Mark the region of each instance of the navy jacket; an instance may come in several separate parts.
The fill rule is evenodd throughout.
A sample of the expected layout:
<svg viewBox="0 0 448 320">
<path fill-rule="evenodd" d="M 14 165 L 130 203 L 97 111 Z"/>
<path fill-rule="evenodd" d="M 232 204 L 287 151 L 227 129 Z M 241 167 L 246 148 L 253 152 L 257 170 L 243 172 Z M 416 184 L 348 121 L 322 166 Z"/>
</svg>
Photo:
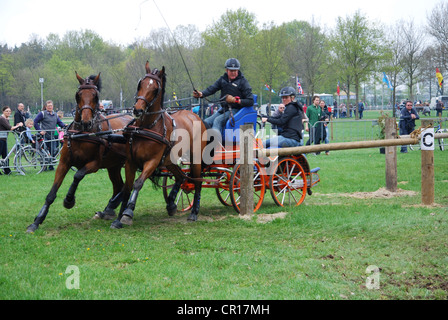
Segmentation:
<svg viewBox="0 0 448 320">
<path fill-rule="evenodd" d="M 239 109 L 243 107 L 248 107 L 253 106 L 254 102 L 253 98 L 252 89 L 249 83 L 242 73 L 238 70 L 238 76 L 232 81 L 229 80 L 227 73 L 220 77 L 214 84 L 210 86 L 202 92 L 204 97 L 209 96 L 221 90 L 220 99 L 229 94 L 235 97 L 238 96 L 241 100 L 241 104 L 231 104 L 232 109 Z M 228 107 L 226 102 L 221 104 L 227 109 Z"/>
<path fill-rule="evenodd" d="M 299 103 L 295 102 L 291 102 L 285 106 L 285 110 L 281 116 L 277 118 L 275 117 L 268 117 L 267 121 L 283 129 L 280 135 L 286 138 L 295 139 L 293 140 L 300 141 L 302 137 L 303 124 L 302 121 L 304 112 L 302 107 Z"/>
<path fill-rule="evenodd" d="M 412 132 L 415 128 L 415 120 L 420 118 L 417 112 L 413 107 L 409 112 L 406 107 L 400 110 L 400 116 L 399 127 L 401 134 L 408 134 Z M 411 114 L 413 114 L 417 117 L 414 119 L 412 119 Z"/>
</svg>

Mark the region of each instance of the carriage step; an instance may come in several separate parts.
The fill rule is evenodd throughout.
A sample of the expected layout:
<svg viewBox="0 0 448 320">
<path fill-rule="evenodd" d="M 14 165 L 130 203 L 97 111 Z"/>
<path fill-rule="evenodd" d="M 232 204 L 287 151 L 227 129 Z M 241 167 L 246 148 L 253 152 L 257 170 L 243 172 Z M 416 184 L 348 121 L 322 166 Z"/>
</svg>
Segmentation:
<svg viewBox="0 0 448 320">
<path fill-rule="evenodd" d="M 307 180 L 308 190 L 307 190 L 309 195 L 311 195 L 312 194 L 311 189 L 314 186 L 318 183 L 320 182 L 320 178 L 318 172 L 320 169 L 320 167 L 317 167 L 311 170 L 310 171 L 309 179 Z"/>
</svg>

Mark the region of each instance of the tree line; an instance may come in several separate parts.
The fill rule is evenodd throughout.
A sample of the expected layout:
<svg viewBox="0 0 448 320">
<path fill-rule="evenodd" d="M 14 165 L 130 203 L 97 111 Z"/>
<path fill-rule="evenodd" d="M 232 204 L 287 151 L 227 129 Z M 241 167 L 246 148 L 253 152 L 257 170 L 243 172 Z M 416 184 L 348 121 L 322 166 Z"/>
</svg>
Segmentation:
<svg viewBox="0 0 448 320">
<path fill-rule="evenodd" d="M 249 81 L 255 94 L 263 97 L 263 103 L 274 101 L 277 97 L 275 93 L 264 90 L 266 84 L 276 91 L 285 86 L 296 86 L 297 76 L 300 81 L 306 97 L 310 98 L 316 93 L 335 93 L 337 84 L 347 92 L 355 92 L 357 101 L 365 98 L 366 85 L 372 93 L 383 83 L 383 71 L 389 76 L 391 86 L 389 103 L 395 102 L 398 85 L 406 85 L 407 98 L 416 99 L 416 84 L 429 89 L 429 96 L 435 96 L 438 90 L 435 75 L 435 67 L 439 68 L 443 74 L 448 68 L 448 3 L 441 2 L 429 13 L 426 26 L 418 26 L 411 20 L 400 20 L 390 27 L 371 22 L 360 10 L 346 17 L 338 17 L 334 29 L 326 30 L 313 20 L 309 22 L 296 20 L 278 25 L 272 22 L 259 25 L 255 15 L 245 9 L 229 10 L 202 33 L 193 25 L 176 27 L 172 32 L 164 27 L 150 32 L 147 37 L 125 46 L 107 42 L 91 29 L 70 31 L 61 36 L 50 33 L 44 40 L 33 34 L 29 41 L 13 48 L 0 44 L 0 105 L 15 107 L 20 101 L 35 112 L 41 108 L 41 85 L 38 79 L 43 78 L 43 100 L 53 100 L 57 109 L 67 112 L 75 108 L 75 94 L 78 83 L 75 76 L 75 70 L 83 77 L 101 72 L 102 86 L 101 99 L 113 100 L 115 108 L 132 108 L 138 80 L 145 75 L 144 65 L 148 59 L 152 68 L 166 67 L 168 78 L 165 99 L 190 97 L 193 89 L 203 90 L 224 73 L 224 62 L 231 57 L 239 59 L 244 74 Z"/>
</svg>

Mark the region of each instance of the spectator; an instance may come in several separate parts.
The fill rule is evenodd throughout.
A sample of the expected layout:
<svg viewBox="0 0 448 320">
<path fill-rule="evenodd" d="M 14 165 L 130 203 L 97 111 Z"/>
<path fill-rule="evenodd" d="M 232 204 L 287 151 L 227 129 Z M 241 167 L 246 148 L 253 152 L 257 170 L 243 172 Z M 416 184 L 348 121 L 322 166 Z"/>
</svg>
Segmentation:
<svg viewBox="0 0 448 320">
<path fill-rule="evenodd" d="M 65 125 L 55 112 L 53 110 L 54 108 L 52 100 L 48 100 L 45 105 L 45 109 L 38 114 L 34 120 L 34 126 L 36 130 L 40 131 L 40 134 L 44 136 L 46 146 L 50 153 L 50 155 L 54 157 L 57 153 L 58 149 L 58 140 L 54 138 L 55 133 L 57 125 L 64 129 Z M 48 170 L 54 170 L 53 166 L 49 166 Z"/>
<path fill-rule="evenodd" d="M 11 108 L 8 106 L 6 106 L 2 108 L 2 114 L 0 117 L 0 154 L 3 160 L 7 157 L 8 151 L 7 140 L 8 134 L 7 130 L 8 131 L 14 130 L 23 126 L 22 122 L 17 123 L 16 125 L 12 126 L 10 124 L 9 118 L 11 114 Z M 5 168 L 4 171 L 5 174 L 9 175 L 11 172 L 10 168 Z"/>
<path fill-rule="evenodd" d="M 106 109 L 105 111 L 103 102 L 100 101 L 99 104 L 99 111 L 102 113 L 106 113 Z"/>
<path fill-rule="evenodd" d="M 326 136 L 324 127 L 323 122 L 319 122 L 326 119 L 323 111 L 320 105 L 320 97 L 315 95 L 312 99 L 312 104 L 307 108 L 306 115 L 309 120 L 309 129 L 306 131 L 309 131 L 309 139 L 305 145 L 317 144 L 315 145 L 320 144 L 320 141 L 324 141 Z M 317 152 L 316 155 L 320 154 L 320 152 Z"/>
<path fill-rule="evenodd" d="M 20 123 L 24 124 L 26 120 L 27 119 L 24 105 L 21 103 L 19 103 L 17 107 L 17 110 L 14 115 L 14 125 L 16 125 L 19 123 Z M 20 126 L 19 128 L 18 126 L 18 131 L 21 132 L 25 131 L 25 127 L 24 126 Z"/>
<path fill-rule="evenodd" d="M 358 107 L 359 119 L 362 119 L 363 117 L 363 112 L 365 108 L 364 103 L 360 100 L 358 104 Z"/>
<path fill-rule="evenodd" d="M 428 105 L 429 104 L 425 104 L 424 108 L 423 106 L 423 110 L 422 114 L 426 116 L 430 116 L 430 109 Z"/>
<path fill-rule="evenodd" d="M 34 121 L 32 119 L 28 119 L 25 121 L 26 133 L 26 138 L 28 141 L 26 142 L 31 143 L 35 148 L 35 136 L 32 135 L 31 129 L 34 125 Z"/>
<path fill-rule="evenodd" d="M 192 95 L 196 98 L 201 98 L 206 97 L 220 91 L 221 93 L 220 98 L 225 98 L 225 102 L 221 105 L 224 106 L 218 112 L 214 112 L 212 116 L 204 120 L 204 122 L 209 129 L 211 127 L 221 134 L 224 127 L 231 114 L 231 109 L 239 109 L 243 107 L 251 107 L 254 103 L 252 89 L 249 83 L 240 70 L 240 63 L 236 58 L 231 58 L 226 61 L 225 66 L 226 72 L 217 81 L 202 92 L 195 90 Z"/>
<path fill-rule="evenodd" d="M 336 101 L 334 101 L 333 106 L 333 112 L 334 118 L 338 118 L 338 105 Z"/>
<path fill-rule="evenodd" d="M 324 100 L 321 100 L 320 102 L 320 106 L 323 111 L 323 116 L 325 116 L 325 120 L 329 120 L 331 116 L 331 113 L 328 108 Z M 324 139 L 325 144 L 328 144 L 329 142 L 329 135 L 328 122 L 326 122 L 324 123 L 325 135 L 325 141 Z M 329 155 L 329 151 L 325 151 L 325 155 Z"/>
<path fill-rule="evenodd" d="M 275 110 L 271 116 L 274 118 L 280 118 L 284 112 L 285 108 L 285 106 L 284 104 L 280 104 L 276 110 Z M 283 129 L 281 127 L 277 127 L 279 126 L 273 124 L 272 127 L 272 129 L 274 129 L 278 130 L 278 134 L 280 134 Z"/>
<path fill-rule="evenodd" d="M 414 131 L 415 127 L 415 120 L 420 118 L 419 117 L 417 112 L 414 107 L 413 109 L 413 105 L 412 101 L 408 100 L 407 102 L 406 100 L 405 108 L 402 109 L 400 113 L 400 118 L 399 125 L 400 135 L 407 135 Z M 407 153 L 407 145 L 403 145 L 401 148 L 401 152 L 403 153 Z"/>
<path fill-rule="evenodd" d="M 285 106 L 285 110 L 280 117 L 263 117 L 261 122 L 269 122 L 283 129 L 279 135 L 265 141 L 263 144 L 265 148 L 276 147 L 282 148 L 283 147 L 295 147 L 301 145 L 302 133 L 304 120 L 304 112 L 301 104 L 295 101 L 296 92 L 294 88 L 290 87 L 281 88 L 280 95 Z M 304 127 L 307 127 L 306 122 Z"/>
<path fill-rule="evenodd" d="M 442 117 L 443 104 L 442 101 L 436 100 L 436 116 L 438 117 Z"/>
<path fill-rule="evenodd" d="M 347 109 L 345 104 L 341 104 L 341 118 L 346 118 L 347 116 Z"/>
</svg>

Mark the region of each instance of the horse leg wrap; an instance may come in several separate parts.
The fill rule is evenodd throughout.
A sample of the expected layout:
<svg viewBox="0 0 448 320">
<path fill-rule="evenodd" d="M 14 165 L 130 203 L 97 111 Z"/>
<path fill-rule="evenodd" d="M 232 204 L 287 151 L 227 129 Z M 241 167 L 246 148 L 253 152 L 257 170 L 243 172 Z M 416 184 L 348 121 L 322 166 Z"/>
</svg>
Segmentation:
<svg viewBox="0 0 448 320">
<path fill-rule="evenodd" d="M 167 199 L 167 204 L 166 208 L 169 216 L 173 216 L 177 211 L 177 206 L 174 201 L 180 189 L 181 183 L 180 181 L 176 181 L 174 185 L 173 186 L 172 190 L 171 190 Z"/>
<path fill-rule="evenodd" d="M 120 220 L 121 223 L 127 225 L 132 225 L 133 223 L 133 210 L 132 210 L 128 208 L 123 213 L 123 215 L 121 219 Z"/>
<path fill-rule="evenodd" d="M 199 210 L 200 206 L 201 191 L 196 189 L 194 197 L 194 201 L 192 209 L 189 218 L 188 216 L 188 221 L 197 221 L 198 217 Z"/>
<path fill-rule="evenodd" d="M 66 209 L 70 209 L 74 207 L 75 203 L 75 194 L 78 186 L 80 182 L 85 176 L 85 169 L 81 169 L 75 174 L 74 179 L 71 185 L 63 202 L 63 204 Z"/>
<path fill-rule="evenodd" d="M 39 213 L 36 217 L 33 223 L 27 227 L 27 231 L 28 233 L 32 233 L 37 230 L 40 224 L 42 224 L 45 219 L 47 214 L 48 214 L 50 204 L 45 203 L 43 207 L 41 209 Z"/>
<path fill-rule="evenodd" d="M 110 199 L 108 204 L 104 210 L 105 211 L 98 211 L 93 218 L 98 219 L 110 220 L 114 219 L 116 215 L 115 210 L 118 207 L 122 200 L 122 192 L 119 192 L 116 196 Z"/>
</svg>

